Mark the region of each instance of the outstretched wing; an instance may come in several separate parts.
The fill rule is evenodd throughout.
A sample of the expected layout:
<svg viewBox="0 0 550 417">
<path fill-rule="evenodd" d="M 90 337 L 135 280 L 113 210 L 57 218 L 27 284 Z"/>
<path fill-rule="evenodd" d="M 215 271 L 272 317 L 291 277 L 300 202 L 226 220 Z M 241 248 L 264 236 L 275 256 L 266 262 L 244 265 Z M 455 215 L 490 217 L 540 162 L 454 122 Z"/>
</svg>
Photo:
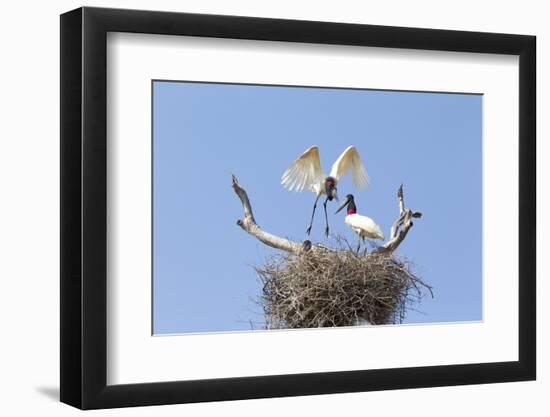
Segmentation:
<svg viewBox="0 0 550 417">
<path fill-rule="evenodd" d="M 313 146 L 308 149 L 298 158 L 290 166 L 284 173 L 282 177 L 282 185 L 291 191 L 294 190 L 300 192 L 307 188 L 313 191 L 313 187 L 322 181 L 325 177 L 320 163 L 319 150 L 317 146 Z"/>
<path fill-rule="evenodd" d="M 359 189 L 365 188 L 368 184 L 369 180 L 367 172 L 362 162 L 359 154 L 357 150 L 354 146 L 349 146 L 340 156 L 333 165 L 331 171 L 330 175 L 338 180 L 345 175 L 351 170 L 354 185 Z"/>
</svg>

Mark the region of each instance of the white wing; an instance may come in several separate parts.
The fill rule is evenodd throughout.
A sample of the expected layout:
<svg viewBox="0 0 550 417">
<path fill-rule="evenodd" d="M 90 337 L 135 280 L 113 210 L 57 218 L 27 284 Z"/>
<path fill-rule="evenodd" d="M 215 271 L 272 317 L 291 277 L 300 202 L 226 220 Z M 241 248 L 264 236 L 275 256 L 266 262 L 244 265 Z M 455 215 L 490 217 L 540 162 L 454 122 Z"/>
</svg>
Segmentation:
<svg viewBox="0 0 550 417">
<path fill-rule="evenodd" d="M 375 223 L 374 220 L 366 216 L 355 214 L 346 216 L 345 222 L 361 236 L 363 236 L 374 239 L 384 239 L 384 236 L 380 226 Z"/>
<path fill-rule="evenodd" d="M 354 146 L 349 146 L 340 156 L 333 165 L 331 171 L 330 176 L 335 178 L 338 180 L 345 175 L 351 170 L 353 182 L 358 189 L 362 189 L 366 187 L 369 181 L 367 173 L 358 152 Z"/>
<path fill-rule="evenodd" d="M 306 187 L 310 190 L 314 192 L 314 186 L 320 183 L 325 177 L 320 163 L 319 150 L 317 146 L 313 146 L 308 149 L 298 158 L 290 166 L 284 173 L 282 177 L 282 185 L 292 191 L 294 190 L 299 192 L 303 191 Z"/>
</svg>

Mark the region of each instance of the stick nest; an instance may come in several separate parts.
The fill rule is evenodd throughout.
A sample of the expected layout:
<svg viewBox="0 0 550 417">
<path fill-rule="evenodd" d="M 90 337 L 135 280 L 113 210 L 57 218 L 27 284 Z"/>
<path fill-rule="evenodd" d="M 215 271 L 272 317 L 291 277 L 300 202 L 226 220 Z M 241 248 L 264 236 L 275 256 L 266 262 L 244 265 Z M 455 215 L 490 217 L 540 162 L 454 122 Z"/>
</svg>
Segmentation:
<svg viewBox="0 0 550 417">
<path fill-rule="evenodd" d="M 411 305 L 418 302 L 427 291 L 433 296 L 431 287 L 415 276 L 411 271 L 411 264 L 404 259 L 397 259 L 395 255 L 370 253 L 362 256 L 349 249 L 329 250 L 324 251 L 310 251 L 300 255 L 290 254 L 281 254 L 271 257 L 264 266 L 255 268 L 263 286 L 262 294 L 258 302 L 263 307 L 267 329 L 310 328 L 344 326 L 364 324 L 384 324 L 401 323 Z"/>
</svg>

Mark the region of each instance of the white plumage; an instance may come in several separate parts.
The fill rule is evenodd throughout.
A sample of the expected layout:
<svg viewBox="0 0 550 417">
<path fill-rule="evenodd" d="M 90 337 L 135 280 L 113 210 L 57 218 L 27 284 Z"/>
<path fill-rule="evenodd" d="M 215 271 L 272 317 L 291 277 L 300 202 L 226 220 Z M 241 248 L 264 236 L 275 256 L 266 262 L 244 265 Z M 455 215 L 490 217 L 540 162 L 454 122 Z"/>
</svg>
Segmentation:
<svg viewBox="0 0 550 417">
<path fill-rule="evenodd" d="M 384 239 L 384 236 L 379 225 L 378 225 L 370 218 L 366 216 L 356 214 L 357 210 L 353 194 L 348 194 L 343 202 L 336 212 L 337 213 L 346 207 L 348 215 L 345 218 L 345 222 L 359 237 L 358 241 L 357 252 L 359 252 L 361 241 L 365 242 L 365 238 L 374 239 Z"/>
<path fill-rule="evenodd" d="M 297 158 L 285 172 L 282 177 L 282 185 L 291 191 L 296 191 L 301 192 L 306 189 L 320 195 L 326 193 L 324 183 L 327 178 L 333 178 L 336 186 L 341 177 L 351 171 L 353 183 L 357 188 L 362 189 L 368 185 L 368 176 L 359 154 L 355 146 L 348 146 L 333 164 L 328 177 L 321 166 L 319 150 L 318 146 L 312 146 L 305 151 L 301 156 Z"/>
<path fill-rule="evenodd" d="M 362 238 L 377 239 L 383 240 L 384 236 L 379 225 L 378 225 L 369 217 L 357 214 L 350 214 L 345 217 L 345 223 L 357 234 Z"/>
<path fill-rule="evenodd" d="M 369 183 L 368 175 L 358 152 L 354 146 L 350 146 L 344 150 L 344 151 L 334 163 L 332 166 L 331 171 L 329 176 L 338 180 L 350 171 L 351 171 L 353 183 L 357 189 L 364 189 Z"/>
<path fill-rule="evenodd" d="M 321 195 L 325 194 L 327 197 L 323 204 L 325 212 L 326 227 L 325 234 L 328 237 L 329 230 L 326 209 L 327 202 L 334 199 L 338 200 L 337 191 L 337 185 L 339 180 L 351 170 L 352 179 L 355 186 L 360 189 L 364 188 L 368 183 L 368 175 L 357 150 L 354 146 L 349 146 L 338 158 L 332 166 L 331 173 L 327 176 L 322 167 L 321 164 L 318 146 L 311 146 L 299 157 L 295 160 L 282 176 L 282 185 L 291 191 L 303 192 L 306 189 L 316 194 L 316 199 L 314 205 L 310 223 L 306 233 L 310 233 L 317 203 Z"/>
</svg>

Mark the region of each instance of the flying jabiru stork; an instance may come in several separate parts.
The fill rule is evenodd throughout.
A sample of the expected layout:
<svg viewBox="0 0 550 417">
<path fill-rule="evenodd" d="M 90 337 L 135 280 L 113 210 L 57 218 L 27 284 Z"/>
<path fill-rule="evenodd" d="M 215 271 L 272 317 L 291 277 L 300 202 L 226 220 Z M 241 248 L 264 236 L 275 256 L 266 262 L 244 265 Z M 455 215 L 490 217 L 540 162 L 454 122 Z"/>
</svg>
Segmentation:
<svg viewBox="0 0 550 417">
<path fill-rule="evenodd" d="M 342 204 L 335 213 L 336 214 L 342 210 L 343 208 L 347 206 L 347 215 L 345 218 L 345 223 L 358 235 L 359 239 L 357 249 L 357 253 L 359 253 L 361 239 L 365 245 L 365 238 L 384 240 L 384 236 L 379 225 L 378 225 L 369 217 L 357 214 L 357 209 L 355 203 L 353 194 L 348 194 Z"/>
<path fill-rule="evenodd" d="M 325 234 L 328 238 L 329 232 L 328 218 L 326 208 L 327 202 L 336 199 L 338 202 L 337 189 L 337 184 L 341 177 L 351 171 L 354 184 L 358 189 L 364 189 L 368 183 L 368 176 L 359 154 L 354 146 L 349 146 L 339 157 L 332 166 L 331 173 L 327 176 L 323 170 L 321 165 L 318 146 L 312 146 L 293 162 L 289 168 L 285 171 L 282 177 L 282 185 L 291 191 L 295 190 L 301 192 L 306 189 L 316 194 L 316 198 L 313 209 L 309 226 L 305 232 L 309 235 L 311 230 L 317 203 L 321 195 L 325 194 L 327 196 L 323 204 L 324 208 L 326 225 Z"/>
</svg>

